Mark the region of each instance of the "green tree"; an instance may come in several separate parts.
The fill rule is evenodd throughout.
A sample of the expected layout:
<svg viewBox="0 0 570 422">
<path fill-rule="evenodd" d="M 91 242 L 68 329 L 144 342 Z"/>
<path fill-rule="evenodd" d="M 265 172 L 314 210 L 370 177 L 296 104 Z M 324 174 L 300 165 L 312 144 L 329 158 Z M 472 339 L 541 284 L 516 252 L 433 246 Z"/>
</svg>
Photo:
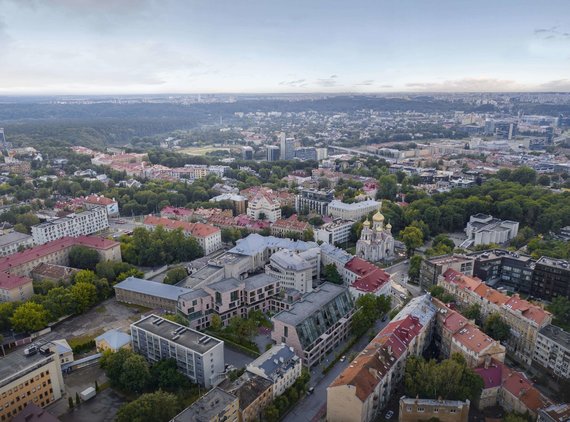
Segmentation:
<svg viewBox="0 0 570 422">
<path fill-rule="evenodd" d="M 12 315 L 13 317 L 14 312 L 20 304 L 19 302 L 0 302 L 0 332 L 5 332 L 9 330 L 12 326 L 11 321 Z"/>
<path fill-rule="evenodd" d="M 149 367 L 147 361 L 141 355 L 133 354 L 125 359 L 121 368 L 120 383 L 121 387 L 126 391 L 139 393 L 145 390 L 150 383 L 151 379 Z"/>
<path fill-rule="evenodd" d="M 46 327 L 48 320 L 48 313 L 42 305 L 32 302 L 25 302 L 16 308 L 11 319 L 11 324 L 16 332 L 33 332 L 38 331 Z"/>
<path fill-rule="evenodd" d="M 565 329 L 570 328 L 570 300 L 563 296 L 558 296 L 553 299 L 551 304 L 547 306 L 547 310 L 553 314 L 553 324 L 561 327 Z"/>
<path fill-rule="evenodd" d="M 338 271 L 335 264 L 331 263 L 324 266 L 323 275 L 326 280 L 332 283 L 342 285 L 343 281 L 342 277 Z"/>
<path fill-rule="evenodd" d="M 164 283 L 172 285 L 177 283 L 182 280 L 188 276 L 187 270 L 183 267 L 178 267 L 168 270 L 164 279 Z"/>
<path fill-rule="evenodd" d="M 83 282 L 79 282 L 70 287 L 70 291 L 74 299 L 76 304 L 76 308 L 79 313 L 83 313 L 97 302 L 97 289 L 94 284 Z"/>
<path fill-rule="evenodd" d="M 279 411 L 275 405 L 273 404 L 268 405 L 264 410 L 265 420 L 270 421 L 275 421 L 279 420 Z"/>
<path fill-rule="evenodd" d="M 462 313 L 465 317 L 472 320 L 479 321 L 481 320 L 481 307 L 479 304 L 475 303 L 466 307 L 464 311 Z"/>
<path fill-rule="evenodd" d="M 306 241 L 314 241 L 314 232 L 312 228 L 310 227 L 303 232 L 303 240 Z"/>
<path fill-rule="evenodd" d="M 116 277 L 116 281 L 117 283 L 121 282 L 130 277 L 140 278 L 144 278 L 144 273 L 136 268 L 132 268 L 124 272 L 119 273 Z"/>
<path fill-rule="evenodd" d="M 385 175 L 380 177 L 378 181 L 379 185 L 377 193 L 377 199 L 383 199 L 394 200 L 397 193 L 397 177 L 394 175 Z"/>
<path fill-rule="evenodd" d="M 188 378 L 178 371 L 177 364 L 175 359 L 165 359 L 154 364 L 150 369 L 150 378 L 154 389 L 159 389 L 173 392 L 187 390 L 191 389 L 191 384 Z"/>
<path fill-rule="evenodd" d="M 410 263 L 408 271 L 408 275 L 411 281 L 415 282 L 417 283 L 419 279 L 421 264 L 423 259 L 420 255 L 413 255 L 410 259 Z"/>
<path fill-rule="evenodd" d="M 74 281 L 77 283 L 87 283 L 94 284 L 96 280 L 96 275 L 93 271 L 89 270 L 79 270 L 74 276 Z"/>
<path fill-rule="evenodd" d="M 510 328 L 508 324 L 504 321 L 498 313 L 492 313 L 486 318 L 484 325 L 484 330 L 489 336 L 498 341 L 503 341 L 508 339 L 510 335 Z"/>
<path fill-rule="evenodd" d="M 409 226 L 399 233 L 402 239 L 402 240 L 406 246 L 408 254 L 408 256 L 411 256 L 414 250 L 419 247 L 423 245 L 423 239 L 424 239 L 422 231 L 416 227 Z"/>
<path fill-rule="evenodd" d="M 142 395 L 133 401 L 122 406 L 117 413 L 116 422 L 168 422 L 181 411 L 181 407 L 175 395 L 174 394 L 161 391 Z"/>
<path fill-rule="evenodd" d="M 222 321 L 221 317 L 217 314 L 213 314 L 211 320 L 211 328 L 216 331 L 220 330 L 222 327 Z"/>
<path fill-rule="evenodd" d="M 95 270 L 96 266 L 100 261 L 100 257 L 97 251 L 93 249 L 83 246 L 73 246 L 70 251 L 69 256 L 69 264 L 71 267 L 78 268 L 82 269 Z"/>
</svg>

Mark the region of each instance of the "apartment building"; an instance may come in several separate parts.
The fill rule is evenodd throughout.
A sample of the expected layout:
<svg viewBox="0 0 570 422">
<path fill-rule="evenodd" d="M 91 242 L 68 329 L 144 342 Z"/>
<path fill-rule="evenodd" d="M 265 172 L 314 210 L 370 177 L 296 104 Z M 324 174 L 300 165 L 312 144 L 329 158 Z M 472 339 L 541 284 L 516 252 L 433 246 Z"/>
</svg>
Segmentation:
<svg viewBox="0 0 570 422">
<path fill-rule="evenodd" d="M 468 239 L 460 246 L 464 247 L 493 244 L 503 244 L 511 240 L 517 236 L 519 227 L 519 223 L 514 221 L 497 219 L 485 214 L 476 214 L 471 216 L 465 230 Z"/>
<path fill-rule="evenodd" d="M 187 319 L 191 326 L 198 329 L 202 329 L 210 326 L 212 314 L 219 315 L 223 324 L 227 325 L 230 319 L 234 317 L 245 318 L 253 310 L 260 310 L 264 312 L 274 309 L 276 298 L 279 292 L 280 280 L 268 274 L 258 274 L 242 280 L 230 278 L 208 284 L 200 288 L 191 290 L 178 296 L 177 312 Z"/>
<path fill-rule="evenodd" d="M 303 236 L 306 230 L 307 230 L 311 227 L 309 223 L 303 221 L 299 221 L 296 214 L 295 214 L 287 219 L 279 219 L 274 222 L 271 226 L 271 235 L 279 237 L 293 237 L 290 235 L 295 235 L 299 237 Z"/>
<path fill-rule="evenodd" d="M 306 367 L 311 368 L 323 361 L 325 357 L 335 347 L 348 337 L 350 333 L 350 325 L 354 309 L 354 303 L 347 289 L 341 286 L 325 283 L 303 297 L 292 305 L 289 310 L 282 311 L 273 316 L 272 320 L 274 325 L 271 335 L 272 340 L 277 344 L 283 343 L 288 346 L 293 348 L 296 354 L 302 358 L 303 363 Z"/>
<path fill-rule="evenodd" d="M 239 422 L 253 422 L 261 419 L 264 409 L 273 401 L 273 383 L 266 379 L 246 371 L 240 378 L 238 378 L 228 390 L 229 392 L 237 397 L 239 402 Z"/>
<path fill-rule="evenodd" d="M 90 210 L 102 206 L 106 208 L 107 214 L 110 217 L 119 217 L 119 207 L 118 203 L 115 199 L 107 198 L 101 195 L 97 195 L 93 194 L 95 195 L 90 195 L 83 198 L 83 203 L 87 210 Z"/>
<path fill-rule="evenodd" d="M 376 296 L 384 295 L 389 296 L 391 288 L 390 279 L 390 274 L 371 263 L 360 258 L 356 257 L 346 263 L 342 273 L 344 281 L 349 285 L 349 290 L 352 296 L 356 299 L 365 294 L 373 294 Z"/>
<path fill-rule="evenodd" d="M 334 264 L 339 274 L 343 275 L 345 269 L 345 265 L 354 257 L 345 251 L 331 244 L 327 243 L 320 244 L 321 256 L 321 261 L 323 267 L 330 264 Z"/>
<path fill-rule="evenodd" d="M 337 200 L 332 200 L 328 206 L 328 214 L 337 219 L 356 221 L 360 220 L 363 217 L 368 215 L 369 213 L 377 211 L 381 205 L 381 203 L 373 200 L 366 200 L 361 202 L 347 203 Z"/>
<path fill-rule="evenodd" d="M 277 199 L 263 193 L 264 192 L 259 192 L 248 202 L 247 211 L 247 215 L 252 218 L 255 219 L 267 220 L 271 222 L 275 222 L 281 218 L 281 207 L 280 203 Z"/>
<path fill-rule="evenodd" d="M 275 345 L 245 367 L 247 371 L 269 380 L 273 383 L 273 396 L 274 398 L 283 394 L 287 389 L 291 387 L 300 376 L 302 371 L 302 361 L 300 357 L 296 355 L 294 349 L 281 344 L 282 345 Z"/>
<path fill-rule="evenodd" d="M 570 404 L 565 403 L 563 404 L 559 404 L 551 405 L 545 408 L 539 410 L 537 422 L 562 422 L 570 420 Z"/>
<path fill-rule="evenodd" d="M 516 294 L 512 296 L 505 295 L 483 283 L 478 279 L 464 275 L 452 269 L 448 269 L 439 279 L 438 284 L 444 288 L 447 292 L 453 295 L 464 305 L 477 304 L 481 306 L 481 313 L 485 318 L 492 313 L 498 313 L 510 327 L 512 334 L 506 342 L 507 347 L 516 357 L 527 365 L 531 364 L 537 337 L 539 330 L 551 323 L 552 315 L 540 307 L 522 299 Z"/>
<path fill-rule="evenodd" d="M 153 314 L 151 314 L 130 325 L 133 350 L 146 358 L 151 363 L 170 358 L 176 359 L 178 370 L 192 381 L 206 388 L 210 388 L 217 385 L 225 378 L 224 371 L 224 342 L 215 338 L 195 330 L 173 322 Z"/>
<path fill-rule="evenodd" d="M 121 261 L 121 256 L 120 243 L 99 237 L 93 236 L 82 236 L 78 237 L 68 237 L 30 248 L 12 255 L 0 258 L 0 273 L 7 273 L 20 276 L 30 277 L 33 270 L 39 265 L 43 263 L 66 266 L 69 266 L 69 252 L 75 246 L 84 246 L 97 251 L 101 261 Z"/>
<path fill-rule="evenodd" d="M 396 387 L 403 380 L 406 360 L 409 355 L 420 355 L 430 342 L 433 323 L 436 311 L 430 300 L 429 295 L 425 295 L 411 300 L 396 316 L 366 347 L 330 385 L 327 389 L 327 422 L 368 422 L 376 419 L 381 411 L 386 406 Z"/>
<path fill-rule="evenodd" d="M 467 254 L 469 258 L 474 259 L 473 275 L 483 280 L 488 284 L 492 286 L 497 284 L 508 289 L 509 291 L 529 294 L 531 290 L 532 279 L 535 266 L 535 261 L 530 256 L 504 250 L 496 249 Z"/>
<path fill-rule="evenodd" d="M 172 313 L 176 312 L 179 296 L 190 292 L 192 290 L 177 286 L 141 279 L 132 276 L 113 286 L 115 291 L 117 301 L 153 309 L 162 309 Z"/>
<path fill-rule="evenodd" d="M 77 237 L 97 233 L 107 229 L 109 225 L 106 207 L 101 206 L 82 212 L 42 223 L 31 227 L 31 232 L 34 243 L 38 245 L 42 245 L 48 242 L 60 239 L 66 237 Z"/>
<path fill-rule="evenodd" d="M 437 420 L 443 422 L 468 422 L 469 416 L 470 401 L 441 400 L 410 398 L 403 396 L 399 402 L 399 422 L 416 422 L 422 420 Z"/>
<path fill-rule="evenodd" d="M 31 247 L 34 245 L 33 238 L 32 236 L 14 231 L 0 236 L 0 256 L 6 256 L 11 255 L 23 249 Z"/>
<path fill-rule="evenodd" d="M 194 237 L 202 248 L 206 256 L 218 250 L 222 247 L 221 230 L 217 227 L 208 224 L 198 223 L 191 223 L 183 221 L 173 220 L 164 217 L 146 216 L 144 220 L 145 227 L 151 230 L 158 226 L 162 226 L 166 230 L 172 230 L 181 229 L 188 236 Z"/>
<path fill-rule="evenodd" d="M 313 273 L 318 273 L 320 269 L 320 254 L 316 253 L 317 259 L 313 260 L 305 259 L 303 255 L 307 255 L 309 251 L 299 253 L 289 250 L 281 250 L 271 255 L 269 262 L 265 267 L 265 272 L 270 275 L 276 278 L 280 281 L 280 286 L 284 288 L 292 288 L 297 290 L 302 293 L 310 293 L 313 289 Z"/>
<path fill-rule="evenodd" d="M 218 387 L 215 387 L 197 400 L 171 420 L 170 422 L 239 422 L 239 399 L 234 395 L 229 393 Z"/>
<path fill-rule="evenodd" d="M 34 293 L 33 288 L 33 280 L 27 277 L 8 274 L 10 273 L 0 272 L 0 302 L 22 302 L 31 298 Z"/>
<path fill-rule="evenodd" d="M 327 223 L 314 230 L 314 237 L 315 241 L 319 241 L 335 245 L 343 244 L 349 241 L 351 230 L 354 222 L 340 219 L 337 219 L 331 222 Z"/>
<path fill-rule="evenodd" d="M 570 266 L 569 262 L 565 260 L 546 257 L 541 257 L 536 263 L 533 274 L 530 292 L 532 296 L 550 301 L 557 296 L 562 296 L 570 299 Z"/>
<path fill-rule="evenodd" d="M 334 190 L 326 191 L 321 191 L 313 189 L 302 189 L 296 197 L 295 200 L 295 209 L 300 213 L 316 213 L 322 215 L 328 215 L 328 206 L 334 199 Z"/>
<path fill-rule="evenodd" d="M 48 350 L 44 353 L 36 353 L 30 356 L 24 355 L 23 349 L 19 349 L 0 358 L 0 420 L 9 421 L 24 409 L 28 403 L 32 403 L 43 408 L 61 398 L 65 388 L 62 376 L 60 360 L 58 354 Z"/>
<path fill-rule="evenodd" d="M 423 259 L 420 266 L 419 282 L 422 289 L 428 290 L 435 285 L 437 285 L 438 279 L 447 269 L 451 268 L 466 275 L 473 276 L 474 259 L 458 254 L 449 254 L 445 255 Z"/>
<path fill-rule="evenodd" d="M 231 201 L 233 205 L 236 215 L 246 214 L 247 210 L 247 198 L 241 195 L 233 193 L 225 193 L 214 197 L 209 200 L 209 202 Z"/>
<path fill-rule="evenodd" d="M 551 325 L 547 325 L 539 331 L 533 357 L 533 364 L 538 367 L 547 370 L 551 374 L 557 377 L 566 379 L 570 378 L 570 334 L 557 326 Z"/>
</svg>

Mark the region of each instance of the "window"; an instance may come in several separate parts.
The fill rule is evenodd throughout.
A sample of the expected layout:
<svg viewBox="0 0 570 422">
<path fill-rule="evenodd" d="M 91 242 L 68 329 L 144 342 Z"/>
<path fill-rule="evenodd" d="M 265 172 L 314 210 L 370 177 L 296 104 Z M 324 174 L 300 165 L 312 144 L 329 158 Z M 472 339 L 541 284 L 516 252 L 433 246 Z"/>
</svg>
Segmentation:
<svg viewBox="0 0 570 422">
<path fill-rule="evenodd" d="M 288 328 L 286 325 L 284 328 L 284 336 L 287 337 L 288 337 Z"/>
</svg>

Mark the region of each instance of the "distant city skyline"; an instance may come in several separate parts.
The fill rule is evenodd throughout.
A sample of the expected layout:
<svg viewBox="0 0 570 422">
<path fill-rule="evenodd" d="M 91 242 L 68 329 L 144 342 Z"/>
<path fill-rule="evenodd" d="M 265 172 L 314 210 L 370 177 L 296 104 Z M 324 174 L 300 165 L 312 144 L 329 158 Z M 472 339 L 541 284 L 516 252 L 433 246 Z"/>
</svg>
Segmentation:
<svg viewBox="0 0 570 422">
<path fill-rule="evenodd" d="M 75 94 L 242 93 L 310 93 L 534 91 L 570 92 L 570 3 L 566 0 L 530 1 L 516 0 L 466 2 L 454 0 L 366 1 L 313 0 L 309 1 L 215 0 L 203 2 L 192 0 L 0 0 L 0 95 Z"/>
</svg>

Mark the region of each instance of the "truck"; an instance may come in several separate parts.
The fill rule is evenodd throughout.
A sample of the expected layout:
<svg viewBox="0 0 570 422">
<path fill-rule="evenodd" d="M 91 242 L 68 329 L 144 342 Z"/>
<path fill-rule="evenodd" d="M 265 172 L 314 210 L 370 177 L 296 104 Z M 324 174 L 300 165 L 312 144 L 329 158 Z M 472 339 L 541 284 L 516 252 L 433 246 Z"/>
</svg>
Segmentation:
<svg viewBox="0 0 570 422">
<path fill-rule="evenodd" d="M 96 391 L 94 387 L 90 387 L 84 390 L 80 393 L 80 397 L 82 401 L 86 401 L 92 398 L 96 395 Z"/>
</svg>

